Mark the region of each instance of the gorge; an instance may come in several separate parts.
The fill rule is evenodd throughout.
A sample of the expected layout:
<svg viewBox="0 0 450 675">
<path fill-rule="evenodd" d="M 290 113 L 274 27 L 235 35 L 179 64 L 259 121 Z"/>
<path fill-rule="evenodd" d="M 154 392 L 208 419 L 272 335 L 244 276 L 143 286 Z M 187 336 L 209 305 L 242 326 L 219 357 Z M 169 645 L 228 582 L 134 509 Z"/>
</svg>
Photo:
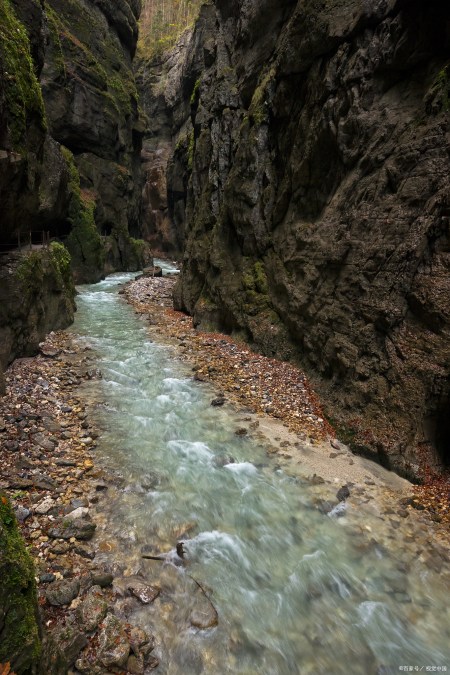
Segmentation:
<svg viewBox="0 0 450 675">
<path fill-rule="evenodd" d="M 450 463 L 450 11 L 445 0 L 213 0 L 208 3 L 148 0 L 0 0 L 0 395 L 6 393 L 0 415 L 1 460 L 6 460 L 1 486 L 0 552 L 26 579 L 29 660 L 14 647 L 9 656 L 0 649 L 0 662 L 9 660 L 18 673 L 69 672 L 76 661 L 63 662 L 61 634 L 53 653 L 37 617 L 30 563 L 19 545 L 10 505 L 28 510 L 34 519 L 20 524 L 35 559 L 31 522 L 52 576 L 54 565 L 48 515 L 35 512 L 39 490 L 50 490 L 55 517 L 66 517 L 68 504 L 80 499 L 101 525 L 94 540 L 107 547 L 115 530 L 121 545 L 109 558 L 105 550 L 96 552 L 90 575 L 98 571 L 124 578 L 143 574 L 140 559 L 144 533 L 166 553 L 176 543 L 177 526 L 195 523 L 186 547 L 194 557 L 194 576 L 204 572 L 208 598 L 210 585 L 221 598 L 219 616 L 228 616 L 205 647 L 202 629 L 185 653 L 179 639 L 157 637 L 156 653 L 114 630 L 127 643 L 131 661 L 114 661 L 112 672 L 342 673 L 349 658 L 344 637 L 329 653 L 318 625 L 333 605 L 345 636 L 356 621 L 360 636 L 352 647 L 358 655 L 353 672 L 398 672 L 399 664 L 447 665 L 445 607 L 441 624 L 432 620 L 428 602 L 437 603 L 441 585 L 432 566 L 446 573 Z M 38 446 L 35 435 L 52 433 L 41 408 L 25 411 L 39 378 L 29 382 L 20 368 L 47 362 L 49 388 L 60 386 L 58 368 L 70 368 L 71 350 L 82 375 L 68 376 L 69 388 L 87 382 L 75 397 L 83 398 L 94 430 L 103 430 L 93 462 L 111 476 L 105 480 L 112 506 L 94 506 L 91 488 L 59 498 L 47 487 L 35 488 L 33 463 L 41 461 L 57 483 L 50 447 Z M 262 367 L 300 374 L 298 398 L 285 418 L 276 405 L 283 387 L 266 380 L 261 402 L 255 398 L 261 384 L 252 373 L 253 357 L 243 357 L 243 366 L 227 360 L 229 345 L 258 354 Z M 400 522 L 383 500 L 388 473 L 371 494 L 372 473 L 352 477 L 363 456 L 414 482 L 429 484 L 431 492 L 418 503 L 398 477 Z M 243 428 L 248 440 L 229 436 L 219 442 L 214 428 L 237 425 L 246 415 L 279 418 L 297 435 L 270 457 L 271 440 L 258 440 L 256 427 Z M 161 599 L 160 634 L 185 626 L 168 606 L 173 600 L 174 584 L 167 569 L 156 582 L 171 600 Z M 302 461 L 306 467 L 317 446 L 331 466 L 325 487 L 314 487 L 313 473 L 297 475 L 291 465 Z M 225 398 L 238 408 L 211 416 L 199 412 L 196 389 L 204 379 L 218 389 L 210 394 L 220 409 Z M 198 336 L 203 360 L 192 373 L 197 382 L 192 389 L 186 367 L 158 381 L 158 370 L 173 367 L 171 359 L 190 357 Z M 265 582 L 259 559 L 242 543 L 254 525 L 268 561 L 273 583 Z M 176 282 L 154 279 L 153 255 L 180 261 Z M 343 518 L 328 517 L 335 505 L 333 470 L 352 495 Z M 393 568 L 388 553 L 397 527 L 408 550 L 408 537 L 417 537 L 417 563 L 395 549 Z M 76 346 L 41 345 L 48 334 L 72 325 L 75 316 Z M 162 485 L 139 484 L 139 471 L 164 475 L 164 461 L 174 463 L 170 490 Z M 60 393 L 43 393 L 58 427 L 71 406 Z M 290 554 L 283 565 L 263 546 L 292 547 L 304 566 L 294 573 Z M 205 357 L 217 339 L 226 365 L 238 370 L 227 379 L 216 362 Z M 375 538 L 361 537 L 371 563 L 361 564 L 353 537 L 364 531 L 366 518 Z M 92 666 L 92 652 L 86 651 L 75 672 L 106 673 L 106 661 Z M 0 634 L 6 645 L 8 591 L 0 585 Z M 114 420 L 112 437 L 97 407 L 113 405 L 125 417 Z M 253 567 L 243 583 L 243 597 L 226 596 L 240 574 L 229 569 Z M 383 620 L 399 638 L 392 652 L 375 646 L 388 635 L 378 629 Z M 150 346 L 141 341 L 142 324 L 128 308 L 117 313 L 125 296 L 143 316 Z M 280 623 L 274 631 L 256 614 L 275 611 L 274 599 L 278 592 Z M 81 457 L 57 460 L 74 462 L 75 482 L 90 478 L 97 468 L 84 469 Z M 153 633 L 144 608 L 130 610 L 133 624 Z M 145 269 L 144 282 L 118 289 L 135 275 L 108 276 Z M 138 512 L 141 500 L 152 522 L 163 519 L 157 536 Z M 178 498 L 190 514 L 169 528 Z M 226 446 L 233 461 L 219 471 L 214 463 Z M 54 621 L 44 586 L 38 586 L 47 621 Z M 171 294 L 179 329 L 161 318 L 159 306 L 171 316 Z M 90 376 L 82 362 L 83 339 L 91 350 Z M 325 555 L 316 580 L 308 556 Z M 348 539 L 344 552 L 332 538 L 342 528 Z M 130 591 L 106 616 L 120 616 Z M 54 433 L 62 453 L 66 443 L 64 426 Z M 119 528 L 124 521 L 137 533 L 137 543 Z M 256 625 L 238 617 L 251 605 Z M 315 517 L 326 547 L 313 540 Z M 154 398 L 145 387 L 146 372 L 159 394 Z M 67 556 L 83 569 L 69 540 Z M 225 585 L 215 584 L 223 557 Z M 100 604 L 111 601 L 108 590 L 98 591 Z M 214 489 L 224 498 L 214 513 Z M 419 579 L 427 579 L 427 593 L 418 593 Z M 84 586 L 72 602 L 86 603 Z M 203 421 L 189 432 L 192 413 Z M 233 513 L 232 504 L 242 499 L 243 512 Z M 426 649 L 426 626 L 430 626 L 431 652 Z M 99 374 L 123 402 L 102 386 Z M 285 582 L 298 601 L 290 605 Z M 81 429 L 79 452 L 88 450 Z M 312 619 L 300 618 L 307 603 Z M 148 422 L 148 408 L 161 411 Z M 344 460 L 348 477 L 336 471 Z M 43 640 L 43 658 L 33 647 Z M 62 576 L 84 576 L 64 568 Z M 243 497 L 266 492 L 278 497 Z M 103 629 L 87 638 L 92 646 Z M 154 342 L 170 350 L 164 357 Z M 202 548 L 212 546 L 211 560 Z"/>
</svg>

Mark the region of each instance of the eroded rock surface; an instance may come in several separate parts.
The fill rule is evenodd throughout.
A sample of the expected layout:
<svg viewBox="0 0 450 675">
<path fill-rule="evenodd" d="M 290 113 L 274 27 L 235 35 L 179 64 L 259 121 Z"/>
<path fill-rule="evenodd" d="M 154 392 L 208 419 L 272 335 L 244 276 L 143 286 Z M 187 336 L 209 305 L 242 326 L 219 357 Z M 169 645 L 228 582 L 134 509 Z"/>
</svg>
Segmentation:
<svg viewBox="0 0 450 675">
<path fill-rule="evenodd" d="M 186 254 L 175 298 L 177 307 L 193 315 L 196 325 L 213 326 L 243 336 L 266 354 L 298 361 L 308 370 L 338 429 L 387 464 L 409 474 L 418 474 L 418 449 L 427 450 L 432 464 L 448 463 L 450 289 L 448 222 L 449 176 L 448 73 L 449 9 L 443 1 L 428 5 L 392 0 L 372 3 L 299 1 L 231 3 L 220 0 L 203 7 L 181 69 L 181 99 L 174 105 L 173 154 L 168 167 L 168 195 L 176 195 L 186 239 Z"/>
</svg>

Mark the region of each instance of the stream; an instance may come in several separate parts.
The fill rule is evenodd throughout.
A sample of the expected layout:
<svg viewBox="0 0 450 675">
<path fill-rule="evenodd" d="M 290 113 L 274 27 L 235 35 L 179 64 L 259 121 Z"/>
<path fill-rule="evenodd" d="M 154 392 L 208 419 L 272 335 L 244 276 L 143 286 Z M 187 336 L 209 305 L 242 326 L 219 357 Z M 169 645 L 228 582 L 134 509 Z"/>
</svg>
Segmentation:
<svg viewBox="0 0 450 675">
<path fill-rule="evenodd" d="M 327 514 L 316 506 L 321 498 L 336 504 L 336 485 L 313 485 L 307 478 L 281 470 L 262 439 L 235 435 L 235 430 L 242 425 L 242 413 L 209 405 L 214 394 L 208 386 L 194 381 L 189 366 L 176 359 L 169 343 L 151 341 L 144 323 L 118 293 L 119 286 L 134 276 L 119 273 L 95 285 L 79 287 L 77 318 L 72 331 L 93 350 L 104 379 L 84 385 L 83 396 L 90 404 L 92 419 L 101 431 L 95 461 L 111 477 L 109 489 L 97 507 L 96 562 L 110 568 L 118 577 L 138 574 L 162 589 L 158 598 L 149 606 L 124 597 L 118 606 L 129 621 L 155 634 L 157 641 L 155 652 L 162 663 L 155 672 L 170 675 L 204 673 L 210 675 L 376 674 L 401 672 L 416 666 L 424 672 L 450 671 L 450 604 L 448 600 L 448 564 L 444 574 L 430 548 L 432 530 L 395 514 L 386 515 L 381 492 L 378 499 L 365 499 L 362 493 L 357 507 L 349 504 L 344 513 Z M 142 559 L 142 552 L 170 551 L 181 538 L 185 543 L 187 567 Z M 213 606 L 218 614 L 218 625 L 202 631 L 192 624 L 193 613 L 207 614 Z M 163 271 L 176 271 L 172 265 Z"/>
</svg>

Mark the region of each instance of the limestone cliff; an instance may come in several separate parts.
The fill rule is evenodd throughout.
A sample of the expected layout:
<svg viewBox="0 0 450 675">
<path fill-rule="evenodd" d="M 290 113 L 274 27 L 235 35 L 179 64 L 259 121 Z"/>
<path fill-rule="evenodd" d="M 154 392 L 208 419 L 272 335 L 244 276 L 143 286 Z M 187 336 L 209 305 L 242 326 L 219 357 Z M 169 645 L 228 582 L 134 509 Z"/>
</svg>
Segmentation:
<svg viewBox="0 0 450 675">
<path fill-rule="evenodd" d="M 449 42 L 450 10 L 444 1 L 362 0 L 284 0 L 240 3 L 218 0 L 203 8 L 183 64 L 178 109 L 190 109 L 183 124 L 176 123 L 167 192 L 186 204 L 183 226 L 187 240 L 183 269 L 176 294 L 176 306 L 192 314 L 196 323 L 238 333 L 267 353 L 299 361 L 313 378 L 332 419 L 346 436 L 377 455 L 384 463 L 413 475 L 418 471 L 418 450 L 428 450 L 434 463 L 450 463 L 450 388 L 449 95 Z"/>
<path fill-rule="evenodd" d="M 140 2 L 136 0 L 113 2 L 106 0 L 0 0 L 0 271 L 2 285 L 0 370 L 15 357 L 33 351 L 46 331 L 67 326 L 73 319 L 73 284 L 54 269 L 56 249 L 41 245 L 51 239 L 64 243 L 71 254 L 71 267 L 76 282 L 92 282 L 115 270 L 138 270 L 149 260 L 148 248 L 144 242 L 134 238 L 139 234 L 141 124 L 131 61 L 135 50 Z M 20 272 L 33 258 L 34 262 L 25 286 Z M 23 248 L 11 257 L 6 253 L 15 247 Z M 0 375 L 0 392 L 5 388 Z"/>
<path fill-rule="evenodd" d="M 59 225 L 62 234 L 69 235 L 67 243 L 74 260 L 78 281 L 93 281 L 114 270 L 138 269 L 146 262 L 143 245 L 134 239 L 139 233 L 140 186 L 139 179 L 142 125 L 139 116 L 137 93 L 131 66 L 137 39 L 137 20 L 140 10 L 140 0 L 114 2 L 103 0 L 99 2 L 80 0 L 46 0 L 47 42 L 41 81 L 50 134 L 70 151 L 69 163 L 72 167 L 72 184 L 77 192 L 75 207 Z M 76 170 L 79 175 L 79 186 L 77 190 Z"/>
<path fill-rule="evenodd" d="M 192 129 L 190 121 L 189 89 L 185 89 L 183 97 L 183 67 L 192 49 L 193 30 L 186 30 L 173 49 L 146 60 L 143 56 L 136 59 L 136 78 L 142 105 L 146 118 L 142 152 L 142 197 L 141 230 L 144 237 L 151 245 L 153 251 L 176 256 L 180 256 L 184 248 L 184 220 L 187 183 L 185 170 L 172 172 L 168 186 L 167 173 L 172 155 L 173 137 L 186 138 Z"/>
<path fill-rule="evenodd" d="M 70 265 L 70 257 L 66 249 L 60 244 L 53 242 L 48 248 L 11 253 L 7 256 L 0 267 L 0 367 L 2 371 L 15 357 L 32 355 L 37 352 L 39 344 L 50 331 L 65 328 L 73 321 L 75 307 L 73 282 Z"/>
</svg>

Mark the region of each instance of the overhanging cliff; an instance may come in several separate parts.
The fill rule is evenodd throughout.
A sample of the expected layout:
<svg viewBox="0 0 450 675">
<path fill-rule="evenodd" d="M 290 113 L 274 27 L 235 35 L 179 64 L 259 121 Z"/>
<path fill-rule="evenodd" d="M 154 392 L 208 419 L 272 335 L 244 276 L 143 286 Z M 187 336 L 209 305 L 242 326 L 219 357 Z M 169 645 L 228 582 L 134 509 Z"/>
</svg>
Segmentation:
<svg viewBox="0 0 450 675">
<path fill-rule="evenodd" d="M 237 4 L 220 0 L 203 7 L 184 60 L 177 110 L 185 109 L 185 117 L 174 126 L 173 155 L 168 168 L 168 194 L 185 206 L 183 226 L 186 236 L 184 263 L 175 298 L 176 307 L 192 314 L 197 325 L 217 327 L 243 336 L 265 353 L 299 361 L 313 378 L 333 421 L 357 444 L 375 453 L 384 463 L 413 475 L 418 471 L 418 450 L 426 450 L 434 463 L 449 463 L 450 376 L 449 137 L 449 8 L 442 0 L 428 3 L 379 0 L 372 3 L 310 0 Z"/>
</svg>

